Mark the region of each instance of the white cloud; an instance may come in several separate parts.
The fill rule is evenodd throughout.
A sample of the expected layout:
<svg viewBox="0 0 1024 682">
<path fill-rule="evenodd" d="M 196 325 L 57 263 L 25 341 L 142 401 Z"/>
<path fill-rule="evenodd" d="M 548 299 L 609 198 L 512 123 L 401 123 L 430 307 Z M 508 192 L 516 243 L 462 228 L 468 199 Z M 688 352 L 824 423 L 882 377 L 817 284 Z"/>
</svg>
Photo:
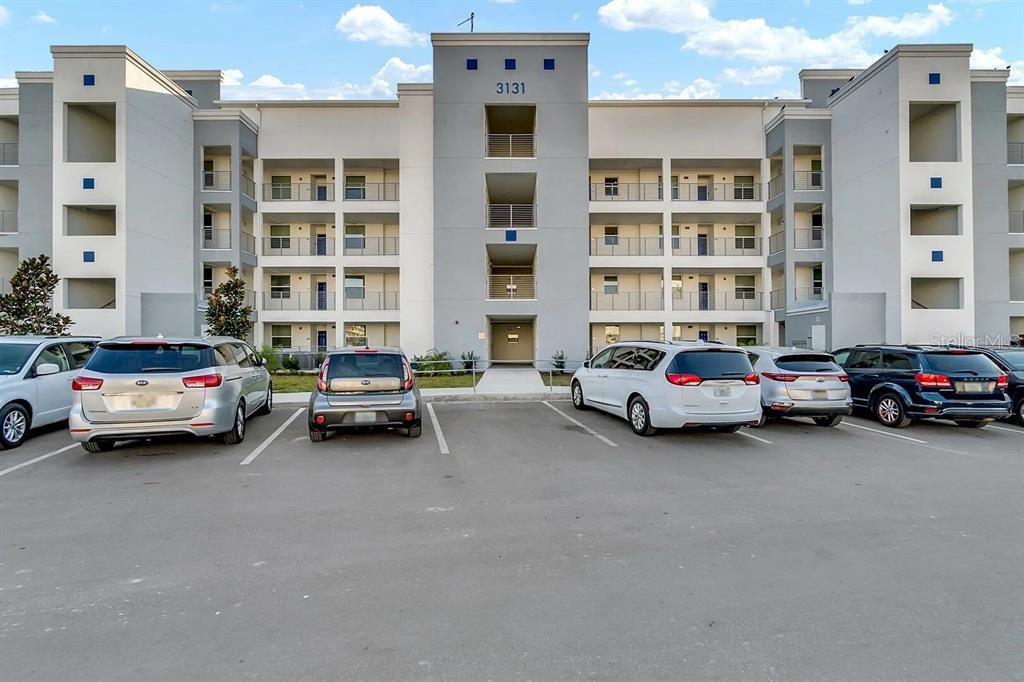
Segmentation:
<svg viewBox="0 0 1024 682">
<path fill-rule="evenodd" d="M 244 78 L 244 74 L 240 69 L 234 68 L 224 69 L 222 73 L 222 86 L 238 86 L 242 84 L 242 79 Z"/>
<path fill-rule="evenodd" d="M 975 69 L 1005 69 L 1006 66 L 1010 66 L 1010 75 L 1008 85 L 1024 85 L 1024 60 L 1008 61 L 1002 54 L 1002 48 L 995 47 L 987 50 L 975 48 L 971 55 L 970 66 Z"/>
<path fill-rule="evenodd" d="M 588 64 L 588 70 L 589 76 L 595 78 L 600 76 L 602 72 L 599 68 L 592 64 Z"/>
<path fill-rule="evenodd" d="M 604 100 L 650 100 L 673 99 L 713 99 L 719 97 L 720 91 L 718 84 L 699 77 L 684 87 L 677 81 L 670 81 L 664 84 L 661 90 L 656 92 L 644 92 L 639 88 L 634 88 L 628 92 L 611 92 L 605 91 L 596 96 L 595 99 Z"/>
<path fill-rule="evenodd" d="M 46 13 L 42 10 L 38 10 L 34 16 L 29 20 L 36 23 L 53 24 L 57 23 L 56 19 Z"/>
<path fill-rule="evenodd" d="M 779 65 L 767 65 L 763 66 L 758 66 L 751 69 L 745 69 L 727 68 L 723 70 L 722 76 L 725 80 L 747 86 L 754 85 L 761 85 L 775 83 L 782 79 L 787 70 L 786 67 Z"/>
<path fill-rule="evenodd" d="M 432 65 L 418 65 L 407 63 L 397 57 L 392 57 L 374 74 L 368 84 L 361 84 L 345 83 L 335 88 L 326 98 L 331 99 L 378 98 L 391 98 L 397 95 L 397 87 L 398 83 L 423 82 L 429 82 L 432 76 Z"/>
<path fill-rule="evenodd" d="M 573 13 L 571 17 L 571 20 L 574 22 L 578 21 L 578 20 L 580 17 L 579 13 Z"/>
<path fill-rule="evenodd" d="M 926 12 L 910 12 L 898 17 L 871 16 L 849 17 L 841 30 L 821 37 L 814 37 L 805 28 L 798 26 L 772 26 L 762 17 L 722 20 L 712 16 L 710 0 L 611 0 L 597 10 L 602 23 L 618 30 L 652 29 L 685 36 L 683 48 L 707 57 L 738 58 L 764 64 L 783 62 L 797 62 L 809 66 L 866 66 L 878 56 L 870 51 L 869 42 L 876 38 L 899 39 L 919 39 L 932 34 L 953 21 L 953 13 L 941 3 L 929 4 Z"/>
<path fill-rule="evenodd" d="M 867 4 L 871 1 L 869 0 L 847 0 L 848 4 L 856 6 Z"/>
<path fill-rule="evenodd" d="M 375 5 L 357 5 L 342 14 L 336 25 L 336 30 L 347 37 L 349 41 L 372 42 L 379 45 L 398 46 L 427 45 L 427 35 L 413 31 L 408 25 L 398 21 L 382 7 Z"/>
<path fill-rule="evenodd" d="M 11 16 L 9 11 L 4 5 L 0 5 L 0 26 L 3 26 L 9 23 L 10 17 Z"/>
<path fill-rule="evenodd" d="M 388 99 L 396 96 L 398 84 L 406 82 L 429 82 L 432 76 L 432 66 L 407 63 L 397 57 L 392 57 L 365 83 L 343 82 L 320 88 L 310 88 L 301 83 L 285 83 L 278 77 L 271 74 L 264 74 L 244 86 L 242 79 L 244 75 L 240 69 L 228 69 L 224 71 L 223 93 L 224 99 L 267 99 L 271 100 L 290 99 L 302 100 L 307 99 Z"/>
</svg>

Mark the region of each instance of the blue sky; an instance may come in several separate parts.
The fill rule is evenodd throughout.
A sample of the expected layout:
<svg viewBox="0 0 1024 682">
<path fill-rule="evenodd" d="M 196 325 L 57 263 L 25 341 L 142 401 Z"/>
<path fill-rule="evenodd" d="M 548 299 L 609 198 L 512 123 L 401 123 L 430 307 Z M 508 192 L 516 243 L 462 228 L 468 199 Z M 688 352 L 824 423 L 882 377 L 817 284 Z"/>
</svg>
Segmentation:
<svg viewBox="0 0 1024 682">
<path fill-rule="evenodd" d="M 475 10 L 477 31 L 590 31 L 590 97 L 762 97 L 798 95 L 797 71 L 806 67 L 862 67 L 897 42 L 974 42 L 976 68 L 999 68 L 1013 64 L 1011 82 L 1024 85 L 1024 0 L 939 0 L 931 2 L 879 0 L 779 0 L 771 3 L 730 0 L 606 0 L 602 2 L 498 0 L 431 2 L 364 2 L 207 0 L 203 2 L 63 2 L 0 0 L 0 87 L 11 86 L 15 70 L 49 70 L 52 66 L 48 49 L 51 44 L 125 43 L 160 69 L 220 68 L 225 71 L 225 98 L 391 98 L 398 82 L 431 80 L 429 32 L 457 31 L 456 24 Z"/>
</svg>

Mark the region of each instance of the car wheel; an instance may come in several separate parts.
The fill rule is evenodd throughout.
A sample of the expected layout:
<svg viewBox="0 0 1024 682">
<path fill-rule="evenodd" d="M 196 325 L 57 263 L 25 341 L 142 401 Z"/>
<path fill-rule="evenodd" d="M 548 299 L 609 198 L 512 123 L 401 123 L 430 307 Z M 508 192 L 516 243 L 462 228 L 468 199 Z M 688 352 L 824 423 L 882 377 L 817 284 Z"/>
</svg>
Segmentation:
<svg viewBox="0 0 1024 682">
<path fill-rule="evenodd" d="M 20 404 L 12 403 L 0 410 L 0 446 L 4 449 L 11 449 L 19 447 L 27 437 L 30 425 L 30 419 L 27 410 Z"/>
<path fill-rule="evenodd" d="M 976 429 L 985 427 L 990 422 L 987 420 L 956 420 L 955 422 L 958 427 L 967 428 L 972 428 Z"/>
<path fill-rule="evenodd" d="M 646 436 L 652 436 L 657 430 L 651 426 L 648 403 L 641 397 L 637 396 L 630 401 L 628 408 L 628 416 L 630 425 L 632 429 L 637 435 Z"/>
<path fill-rule="evenodd" d="M 765 426 L 769 420 L 768 414 L 763 409 L 761 415 L 756 423 L 751 425 L 752 427 L 756 428 L 760 428 Z"/>
<path fill-rule="evenodd" d="M 588 409 L 587 405 L 585 404 L 584 397 L 581 385 L 579 381 L 572 381 L 571 393 L 572 401 L 575 408 L 579 410 L 584 410 Z"/>
<path fill-rule="evenodd" d="M 272 383 L 268 385 L 267 398 L 265 402 L 258 411 L 257 414 L 262 415 L 267 415 L 271 414 L 273 407 L 273 386 Z"/>
<path fill-rule="evenodd" d="M 422 425 L 417 425 L 406 430 L 406 436 L 410 438 L 419 438 L 422 433 Z"/>
<path fill-rule="evenodd" d="M 229 445 L 239 444 L 243 441 L 245 436 L 246 422 L 244 405 L 240 402 L 236 408 L 234 423 L 231 430 L 221 435 L 222 442 Z"/>
<path fill-rule="evenodd" d="M 1016 419 L 1019 424 L 1024 425 L 1024 396 L 1018 400 L 1014 409 L 1014 415 Z"/>
<path fill-rule="evenodd" d="M 826 427 L 834 427 L 842 422 L 842 415 L 834 415 L 823 417 L 817 417 L 813 418 L 814 423 L 819 426 Z"/>
<path fill-rule="evenodd" d="M 728 425 L 716 426 L 712 427 L 714 431 L 722 433 L 735 433 L 739 431 L 742 425 L 737 424 L 735 425 Z"/>
<path fill-rule="evenodd" d="M 114 441 L 90 441 L 81 443 L 82 449 L 90 453 L 97 453 L 106 452 L 112 450 L 115 444 Z"/>
<path fill-rule="evenodd" d="M 309 429 L 309 437 L 310 441 L 315 443 L 322 442 L 327 440 L 329 436 L 329 432 L 323 430 L 313 429 Z"/>
<path fill-rule="evenodd" d="M 904 428 L 911 423 L 911 419 L 906 415 L 906 411 L 901 400 L 893 394 L 885 394 L 879 398 L 875 405 L 875 415 L 879 422 L 888 427 L 893 428 Z"/>
</svg>

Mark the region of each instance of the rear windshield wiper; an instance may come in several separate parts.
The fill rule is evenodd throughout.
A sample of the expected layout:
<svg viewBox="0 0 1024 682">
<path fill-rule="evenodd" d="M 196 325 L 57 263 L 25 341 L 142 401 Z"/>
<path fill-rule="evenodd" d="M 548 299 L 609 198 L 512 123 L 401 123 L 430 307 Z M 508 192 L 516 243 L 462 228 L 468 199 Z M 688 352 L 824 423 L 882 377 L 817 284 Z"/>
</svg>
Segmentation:
<svg viewBox="0 0 1024 682">
<path fill-rule="evenodd" d="M 141 373 L 160 372 L 179 372 L 185 370 L 175 367 L 149 367 L 141 369 Z"/>
</svg>

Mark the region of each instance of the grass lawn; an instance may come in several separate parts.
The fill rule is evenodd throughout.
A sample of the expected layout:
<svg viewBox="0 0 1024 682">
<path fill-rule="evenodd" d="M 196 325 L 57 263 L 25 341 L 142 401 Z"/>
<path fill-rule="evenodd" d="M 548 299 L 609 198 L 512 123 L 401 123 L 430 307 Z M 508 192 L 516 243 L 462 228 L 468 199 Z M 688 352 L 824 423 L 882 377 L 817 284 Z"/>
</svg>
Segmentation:
<svg viewBox="0 0 1024 682">
<path fill-rule="evenodd" d="M 272 376 L 275 393 L 284 393 L 309 392 L 314 389 L 316 382 L 316 375 L 296 375 L 276 374 Z M 473 385 L 471 374 L 457 375 L 417 376 L 416 383 L 419 388 L 444 388 L 469 387 Z M 478 382 L 482 374 L 478 373 L 476 377 Z"/>
<path fill-rule="evenodd" d="M 545 386 L 569 386 L 571 382 L 572 373 L 558 373 L 550 374 L 541 370 L 540 375 Z"/>
</svg>

